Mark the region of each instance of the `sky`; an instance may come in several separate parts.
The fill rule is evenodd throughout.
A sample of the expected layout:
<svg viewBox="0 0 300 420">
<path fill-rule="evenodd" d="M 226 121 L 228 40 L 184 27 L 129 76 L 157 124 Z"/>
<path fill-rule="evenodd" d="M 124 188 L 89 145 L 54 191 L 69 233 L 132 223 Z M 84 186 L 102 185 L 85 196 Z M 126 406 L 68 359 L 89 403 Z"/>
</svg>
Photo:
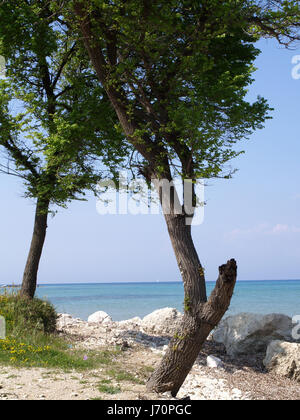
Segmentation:
<svg viewBox="0 0 300 420">
<path fill-rule="evenodd" d="M 300 55 L 300 47 L 293 51 L 287 51 L 271 40 L 259 43 L 262 53 L 256 63 L 255 81 L 249 90 L 249 98 L 255 99 L 257 95 L 265 96 L 274 109 L 272 120 L 267 121 L 265 129 L 258 131 L 239 145 L 246 153 L 233 161 L 231 165 L 239 170 L 232 180 L 210 180 L 205 188 L 205 214 L 203 224 L 193 227 L 193 238 L 208 281 L 216 280 L 219 266 L 231 258 L 237 259 L 239 280 L 257 280 L 300 279 L 300 179 L 299 170 L 300 148 L 300 73 L 292 62 L 294 56 Z M 180 276 L 162 215 L 99 215 L 96 210 L 96 199 L 90 195 L 88 202 L 72 202 L 67 209 L 60 209 L 57 215 L 49 220 L 47 237 L 39 271 L 39 283 L 62 283 L 180 281 Z M 8 284 L 21 282 L 32 233 L 34 213 L 34 202 L 22 197 L 24 190 L 21 182 L 18 178 L 0 175 L 0 283 Z M 299 80 L 292 77 L 293 67 L 295 76 L 299 73 Z"/>
</svg>

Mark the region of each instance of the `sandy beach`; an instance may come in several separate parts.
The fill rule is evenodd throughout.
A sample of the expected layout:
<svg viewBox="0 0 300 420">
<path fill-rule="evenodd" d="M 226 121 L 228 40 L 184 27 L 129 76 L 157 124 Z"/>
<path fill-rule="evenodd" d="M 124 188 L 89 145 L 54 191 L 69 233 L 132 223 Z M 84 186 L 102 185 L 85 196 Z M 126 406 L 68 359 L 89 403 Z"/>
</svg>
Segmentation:
<svg viewBox="0 0 300 420">
<path fill-rule="evenodd" d="M 0 367 L 0 400 L 89 400 L 93 399 L 114 400 L 169 400 L 173 398 L 167 393 L 163 394 L 149 394 L 146 390 L 145 383 L 151 372 L 159 363 L 169 340 L 168 336 L 145 333 L 138 326 L 131 322 L 130 329 L 128 323 L 109 323 L 103 326 L 70 318 L 61 318 L 59 326 L 59 334 L 64 337 L 74 349 L 84 349 L 88 358 L 89 351 L 108 349 L 112 351 L 117 345 L 120 350 L 113 360 L 113 366 L 105 366 L 99 369 L 81 372 L 42 368 L 19 368 L 4 366 Z M 177 399 L 188 398 L 194 400 L 300 400 L 300 383 L 267 372 L 262 363 L 262 355 L 257 354 L 251 357 L 239 357 L 232 358 L 227 355 L 224 346 L 209 339 L 205 345 L 179 393 Z M 222 360 L 222 367 L 216 368 L 207 367 L 207 358 L 210 354 Z M 117 373 L 126 372 L 123 377 Z M 104 385 L 108 387 L 106 391 Z"/>
</svg>

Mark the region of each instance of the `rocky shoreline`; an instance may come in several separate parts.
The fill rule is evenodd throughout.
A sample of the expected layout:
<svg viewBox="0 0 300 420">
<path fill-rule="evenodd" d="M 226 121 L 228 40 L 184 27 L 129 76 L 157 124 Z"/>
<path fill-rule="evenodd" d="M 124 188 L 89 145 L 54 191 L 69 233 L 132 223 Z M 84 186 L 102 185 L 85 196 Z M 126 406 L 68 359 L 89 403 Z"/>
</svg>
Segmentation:
<svg viewBox="0 0 300 420">
<path fill-rule="evenodd" d="M 233 317 L 227 317 L 211 335 L 180 392 L 179 397 L 189 396 L 195 399 L 227 399 L 300 399 L 300 344 L 294 343 L 292 336 L 293 326 L 291 318 L 280 314 L 261 315 L 253 314 L 240 314 Z M 91 315 L 87 321 L 72 318 L 69 314 L 60 314 L 58 321 L 58 327 L 62 333 L 74 337 L 79 348 L 94 349 L 100 346 L 118 346 L 125 351 L 134 351 L 145 350 L 161 358 L 165 351 L 174 332 L 183 315 L 174 308 L 164 308 L 148 315 L 142 319 L 137 317 L 129 320 L 114 322 L 109 315 L 101 311 Z M 287 349 L 290 345 L 293 350 L 293 358 L 288 352 L 284 358 L 283 348 Z M 260 396 L 256 392 L 261 387 Z M 273 352 L 276 347 L 278 352 Z"/>
<path fill-rule="evenodd" d="M 225 318 L 207 340 L 177 397 L 178 399 L 187 398 L 194 400 L 300 400 L 300 344 L 294 341 L 291 332 L 293 327 L 292 320 L 284 315 L 272 314 L 267 316 L 252 314 L 240 314 L 233 317 Z M 81 349 L 87 352 L 113 349 L 117 346 L 120 351 L 116 363 L 133 377 L 144 371 L 144 382 L 150 375 L 150 369 L 156 369 L 182 316 L 175 308 L 164 308 L 146 316 L 142 319 L 137 317 L 129 320 L 114 322 L 109 315 L 101 311 L 91 315 L 87 322 L 67 314 L 60 314 L 57 323 L 58 334 L 64 337 L 70 344 L 70 348 Z M 120 383 L 110 379 L 106 372 L 101 369 L 84 373 L 74 371 L 69 373 L 40 369 L 6 367 L 0 368 L 0 399 L 54 399 L 83 400 L 99 398 L 98 382 L 102 380 L 120 388 L 120 392 L 112 397 L 104 393 L 100 394 L 100 399 L 131 400 L 139 399 L 166 400 L 173 399 L 168 393 L 159 395 L 147 393 L 145 384 L 136 381 Z"/>
</svg>

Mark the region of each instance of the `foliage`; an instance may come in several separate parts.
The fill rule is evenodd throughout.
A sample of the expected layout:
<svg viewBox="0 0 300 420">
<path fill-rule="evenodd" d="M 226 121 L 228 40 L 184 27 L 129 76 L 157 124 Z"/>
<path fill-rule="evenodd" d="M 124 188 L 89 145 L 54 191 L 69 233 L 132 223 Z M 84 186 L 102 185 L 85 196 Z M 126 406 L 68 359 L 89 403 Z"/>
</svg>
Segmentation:
<svg viewBox="0 0 300 420">
<path fill-rule="evenodd" d="M 0 148 L 6 152 L 1 164 L 2 171 L 22 177 L 26 187 L 26 196 L 39 199 L 43 202 L 64 206 L 67 201 L 84 197 L 86 189 L 93 189 L 99 179 L 111 169 L 114 175 L 118 165 L 122 160 L 126 146 L 121 135 L 115 127 L 115 118 L 103 89 L 99 85 L 80 42 L 74 39 L 71 31 L 65 26 L 57 21 L 48 6 L 48 2 L 11 1 L 0 3 L 0 54 L 6 58 L 6 80 L 0 80 Z"/>
<path fill-rule="evenodd" d="M 257 36 L 246 31 L 244 25 L 250 5 L 247 1 L 187 1 L 151 2 L 130 0 L 125 3 L 121 0 L 111 1 L 90 0 L 72 2 L 78 17 L 78 24 L 85 38 L 85 43 L 96 69 L 101 85 L 105 88 L 120 119 L 124 132 L 139 154 L 135 164 L 137 171 L 148 177 L 160 175 L 170 179 L 176 174 L 190 178 L 230 177 L 233 172 L 229 167 L 224 173 L 225 164 L 242 152 L 234 147 L 239 140 L 249 137 L 254 130 L 262 128 L 269 114 L 269 108 L 263 97 L 251 104 L 246 100 L 247 88 L 253 82 L 254 62 L 260 51 L 254 46 Z"/>
<path fill-rule="evenodd" d="M 6 322 L 6 338 L 0 341 L 0 364 L 28 367 L 41 367 L 67 369 L 87 370 L 96 368 L 100 366 L 111 366 L 115 357 L 120 353 L 116 350 L 88 351 L 76 350 L 64 339 L 59 337 L 55 333 L 57 315 L 52 305 L 45 301 L 35 298 L 32 300 L 22 298 L 18 295 L 5 293 L 7 294 L 0 296 L 0 315 L 4 317 Z"/>
<path fill-rule="evenodd" d="M 7 334 L 10 335 L 17 336 L 21 332 L 25 330 L 41 331 L 44 333 L 53 333 L 56 329 L 57 314 L 53 306 L 48 302 L 35 298 L 31 300 L 31 299 L 24 298 L 15 293 L 11 294 L 6 293 L 5 295 L 0 295 L 0 315 L 4 317 L 6 321 Z"/>
<path fill-rule="evenodd" d="M 258 39 L 262 37 L 272 38 L 276 38 L 279 43 L 287 47 L 292 47 L 296 42 L 300 40 L 299 27 L 300 29 L 300 2 L 297 0 L 251 0 L 247 1 L 244 1 L 245 5 L 244 14 L 245 23 L 249 26 L 249 29 Z"/>
</svg>

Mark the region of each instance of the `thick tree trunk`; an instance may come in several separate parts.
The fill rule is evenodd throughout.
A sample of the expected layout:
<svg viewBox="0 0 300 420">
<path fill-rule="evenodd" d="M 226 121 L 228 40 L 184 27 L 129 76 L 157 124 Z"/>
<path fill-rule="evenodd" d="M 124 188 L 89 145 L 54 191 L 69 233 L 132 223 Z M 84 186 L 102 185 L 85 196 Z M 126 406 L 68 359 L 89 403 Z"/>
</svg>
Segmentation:
<svg viewBox="0 0 300 420">
<path fill-rule="evenodd" d="M 185 299 L 185 308 L 192 310 L 198 306 L 200 302 L 205 303 L 207 299 L 204 270 L 201 264 L 192 239 L 191 226 L 186 224 L 186 216 L 184 215 L 164 214 L 169 234 L 184 285 Z"/>
<path fill-rule="evenodd" d="M 29 252 L 24 272 L 22 285 L 20 293 L 23 296 L 32 299 L 35 294 L 37 283 L 37 276 L 38 270 L 46 235 L 48 214 L 49 206 L 49 202 L 45 201 L 37 200 L 33 235 Z"/>
<path fill-rule="evenodd" d="M 147 384 L 147 389 L 158 393 L 171 391 L 172 396 L 176 396 L 186 377 L 190 371 L 201 349 L 209 334 L 218 324 L 229 307 L 237 277 L 237 268 L 235 260 L 228 261 L 226 265 L 219 266 L 219 276 L 215 288 L 207 302 L 206 295 L 206 290 L 203 270 L 193 243 L 191 233 L 191 227 L 185 225 L 185 218 L 181 216 L 165 215 L 171 240 L 184 283 L 185 295 L 185 313 L 181 324 L 171 341 L 168 349 L 160 365 L 150 378 Z"/>
</svg>

